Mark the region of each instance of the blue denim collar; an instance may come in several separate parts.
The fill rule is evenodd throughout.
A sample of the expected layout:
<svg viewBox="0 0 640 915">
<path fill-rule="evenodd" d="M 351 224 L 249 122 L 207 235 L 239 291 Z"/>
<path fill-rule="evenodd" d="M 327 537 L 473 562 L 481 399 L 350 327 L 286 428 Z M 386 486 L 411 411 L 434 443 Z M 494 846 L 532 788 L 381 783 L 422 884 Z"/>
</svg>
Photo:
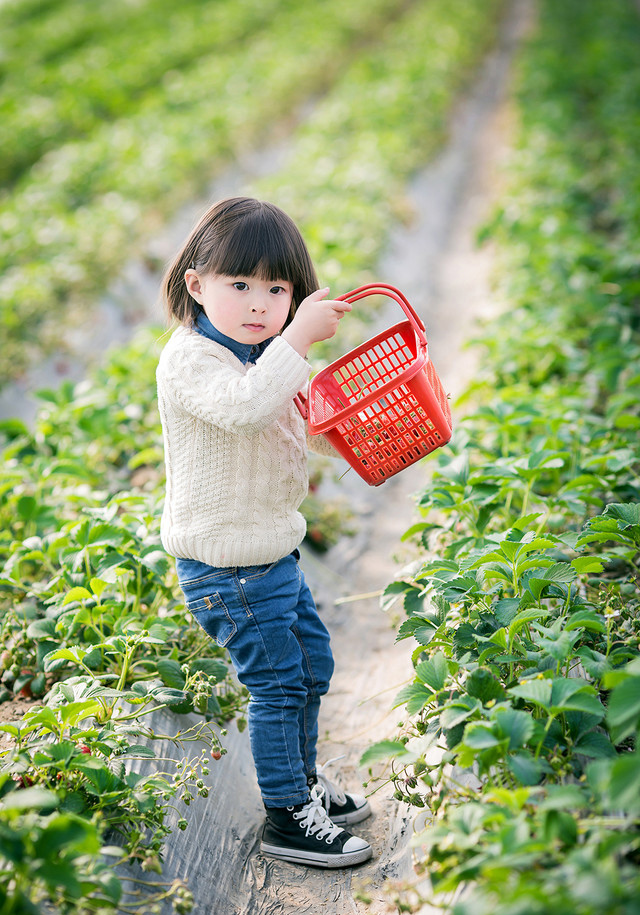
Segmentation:
<svg viewBox="0 0 640 915">
<path fill-rule="evenodd" d="M 202 309 L 198 314 L 195 323 L 195 330 L 200 334 L 224 346 L 233 352 L 236 357 L 245 365 L 249 362 L 253 363 L 256 361 L 273 338 L 271 338 L 257 345 L 244 344 L 235 340 L 220 332 L 210 321 Z"/>
</svg>

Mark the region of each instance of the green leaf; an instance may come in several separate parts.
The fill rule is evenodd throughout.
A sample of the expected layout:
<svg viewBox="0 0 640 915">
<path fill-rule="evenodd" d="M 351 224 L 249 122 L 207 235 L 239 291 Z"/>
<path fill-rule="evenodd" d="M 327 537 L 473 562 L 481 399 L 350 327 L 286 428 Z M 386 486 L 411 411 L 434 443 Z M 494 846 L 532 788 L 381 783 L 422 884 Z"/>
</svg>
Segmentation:
<svg viewBox="0 0 640 915">
<path fill-rule="evenodd" d="M 515 750 L 526 745 L 533 735 L 535 729 L 535 725 L 531 715 L 521 710 L 510 708 L 500 708 L 495 711 L 493 718 L 502 737 L 508 738 L 509 744 L 509 750 Z"/>
<path fill-rule="evenodd" d="M 166 686 L 181 690 L 185 687 L 185 676 L 182 670 L 179 662 L 172 659 L 162 658 L 157 661 L 156 666 L 163 683 Z"/>
<path fill-rule="evenodd" d="M 49 706 L 44 706 L 33 713 L 27 713 L 29 725 L 33 725 L 36 724 L 43 728 L 53 732 L 57 732 L 60 726 L 57 718 L 53 710 Z"/>
<path fill-rule="evenodd" d="M 382 761 L 407 755 L 408 751 L 403 743 L 397 741 L 387 740 L 383 740 L 372 745 L 363 753 L 360 759 L 360 765 L 366 766 L 376 762 Z"/>
<path fill-rule="evenodd" d="M 38 506 L 37 501 L 33 496 L 24 495 L 17 500 L 16 507 L 17 512 L 21 519 L 25 521 L 29 521 L 33 518 L 37 511 Z"/>
<path fill-rule="evenodd" d="M 442 652 L 437 651 L 430 659 L 420 662 L 416 669 L 416 675 L 422 682 L 431 687 L 434 691 L 438 691 L 443 688 L 448 678 L 449 670 L 447 660 Z"/>
<path fill-rule="evenodd" d="M 540 581 L 556 583 L 571 583 L 576 579 L 577 573 L 571 562 L 558 562 L 551 565 L 544 569 L 539 573 L 532 577 L 535 581 Z"/>
<path fill-rule="evenodd" d="M 552 630 L 543 630 L 549 633 L 549 638 L 541 637 L 538 639 L 540 647 L 552 658 L 558 662 L 563 662 L 573 654 L 574 644 L 580 637 L 580 631 L 576 630 L 573 632 L 561 631 L 559 634 Z"/>
<path fill-rule="evenodd" d="M 463 741 L 464 745 L 470 748 L 479 750 L 494 747 L 498 745 L 502 742 L 502 738 L 498 737 L 488 725 L 478 722 L 471 722 L 466 728 L 464 732 Z"/>
<path fill-rule="evenodd" d="M 507 692 L 518 697 L 532 702 L 545 708 L 549 708 L 551 697 L 552 685 L 549 679 L 537 678 L 525 680 L 517 685 L 508 689 Z"/>
<path fill-rule="evenodd" d="M 568 699 L 560 706 L 552 706 L 551 711 L 555 713 L 559 712 L 578 711 L 593 716 L 598 719 L 604 718 L 605 713 L 605 709 L 598 697 L 585 692 L 580 692 L 575 694 Z"/>
<path fill-rule="evenodd" d="M 586 793 L 579 785 L 549 785 L 546 790 L 546 796 L 540 802 L 540 809 L 544 810 L 559 809 L 568 810 L 566 809 L 576 810 L 585 809 L 588 805 L 588 798 Z"/>
<path fill-rule="evenodd" d="M 152 695 L 155 700 L 161 703 L 169 705 L 175 704 L 184 701 L 186 697 L 183 690 L 162 686 L 154 686 L 149 688 L 149 695 Z"/>
<path fill-rule="evenodd" d="M 224 681 L 229 673 L 229 667 L 223 660 L 214 658 L 205 658 L 190 662 L 190 669 L 193 671 L 201 671 L 210 676 L 215 677 L 217 683 Z"/>
<path fill-rule="evenodd" d="M 165 575 L 169 567 L 169 562 L 167 554 L 162 550 L 154 548 L 140 556 L 140 561 L 142 565 L 159 576 Z"/>
<path fill-rule="evenodd" d="M 552 682 L 551 700 L 551 704 L 556 707 L 565 708 L 571 708 L 575 707 L 571 703 L 577 694 L 589 695 L 595 699 L 595 691 L 592 685 L 585 680 L 579 677 L 573 678 L 554 678 Z"/>
<path fill-rule="evenodd" d="M 608 736 L 600 731 L 591 731 L 580 736 L 574 744 L 574 748 L 577 753 L 592 758 L 612 758 L 617 756 L 615 749 Z"/>
<path fill-rule="evenodd" d="M 611 767 L 609 789 L 610 797 L 614 807 L 625 811 L 631 815 L 640 813 L 640 753 L 637 749 L 634 753 L 625 754 L 614 762 Z"/>
<path fill-rule="evenodd" d="M 519 612 L 509 626 L 508 632 L 509 638 L 509 642 L 512 642 L 514 637 L 529 623 L 536 620 L 546 618 L 549 614 L 549 610 L 545 608 L 529 608 Z"/>
<path fill-rule="evenodd" d="M 582 665 L 589 676 L 594 680 L 598 681 L 604 677 L 607 672 L 611 670 L 611 665 L 609 659 L 603 654 L 583 646 L 578 650 L 577 655 L 581 660 Z"/>
<path fill-rule="evenodd" d="M 122 896 L 123 888 L 120 880 L 117 875 L 109 870 L 106 870 L 98 875 L 99 882 L 103 893 L 116 905 Z M 100 852 L 104 855 L 107 847 L 103 847 Z"/>
<path fill-rule="evenodd" d="M 381 611 L 386 612 L 390 611 L 397 602 L 401 600 L 404 602 L 404 594 L 410 589 L 415 586 L 403 581 L 394 581 L 387 586 L 380 600 Z"/>
<path fill-rule="evenodd" d="M 563 810 L 552 809 L 547 811 L 544 820 L 544 833 L 545 841 L 550 844 L 557 840 L 563 845 L 571 847 L 576 844 L 578 833 L 578 828 L 575 818 L 569 813 Z"/>
<path fill-rule="evenodd" d="M 63 602 L 63 606 L 74 601 L 81 601 L 92 598 L 93 596 L 90 591 L 83 587 L 78 586 L 71 589 L 65 596 Z"/>
<path fill-rule="evenodd" d="M 19 790 L 11 791 L 0 800 L 0 811 L 39 809 L 51 810 L 57 807 L 59 803 L 59 799 L 55 793 L 46 789 L 38 787 L 32 787 Z"/>
<path fill-rule="evenodd" d="M 573 612 L 565 624 L 565 631 L 571 631 L 575 629 L 580 629 L 601 632 L 606 632 L 606 626 L 601 616 L 594 611 L 589 609 Z"/>
<path fill-rule="evenodd" d="M 440 721 L 441 727 L 445 730 L 450 730 L 469 718 L 478 709 L 478 702 L 471 705 L 460 702 L 453 702 L 445 706 L 440 715 Z"/>
<path fill-rule="evenodd" d="M 609 697 L 606 718 L 613 739 L 616 744 L 635 733 L 640 725 L 640 676 L 629 677 L 614 688 Z"/>
<path fill-rule="evenodd" d="M 166 627 L 159 623 L 153 623 L 148 630 L 148 635 L 145 639 L 146 642 L 150 644 L 165 644 L 168 639 L 168 635 Z"/>
<path fill-rule="evenodd" d="M 56 817 L 47 824 L 35 846 L 45 858 L 50 858 L 51 854 L 72 846 L 81 844 L 83 852 L 98 851 L 99 844 L 95 829 L 92 825 L 81 818 L 70 814 L 65 814 Z"/>
<path fill-rule="evenodd" d="M 507 764 L 509 769 L 520 784 L 526 786 L 533 786 L 539 783 L 543 774 L 542 765 L 530 753 L 519 753 L 511 755 L 507 758 Z"/>
<path fill-rule="evenodd" d="M 97 577 L 93 577 L 90 581 L 90 586 L 93 593 L 96 597 L 100 598 L 104 592 L 104 590 L 108 587 L 109 583 Z"/>
<path fill-rule="evenodd" d="M 497 621 L 503 627 L 508 627 L 517 614 L 520 606 L 520 601 L 516 598 L 505 598 L 500 600 L 496 603 L 494 608 Z"/>
<path fill-rule="evenodd" d="M 478 698 L 484 705 L 491 700 L 502 699 L 505 695 L 505 691 L 502 684 L 491 670 L 483 667 L 479 667 L 470 674 L 465 684 L 466 691 L 469 695 Z"/>
<path fill-rule="evenodd" d="M 604 561 L 597 557 L 593 556 L 582 556 L 576 558 L 571 561 L 571 564 L 578 574 L 593 573 L 597 573 L 601 572 L 604 566 Z"/>
<path fill-rule="evenodd" d="M 629 503 L 612 503 L 607 506 L 604 513 L 604 517 L 610 517 L 623 522 L 622 527 L 626 528 L 630 526 L 640 526 L 640 503 L 635 502 Z"/>
<path fill-rule="evenodd" d="M 402 688 L 394 700 L 393 707 L 397 707 L 401 705 L 406 705 L 408 713 L 412 715 L 417 714 L 427 705 L 433 701 L 434 697 L 434 693 L 421 684 L 412 683 Z"/>
<path fill-rule="evenodd" d="M 504 539 L 500 544 L 499 549 L 502 554 L 511 562 L 513 561 L 518 554 L 521 544 L 520 542 L 508 539 Z"/>
<path fill-rule="evenodd" d="M 75 770 L 83 773 L 91 778 L 90 773 L 103 770 L 107 771 L 107 764 L 99 758 L 87 754 L 83 754 L 75 757 L 71 767 Z"/>
<path fill-rule="evenodd" d="M 125 755 L 129 757 L 131 756 L 149 758 L 156 758 L 156 754 L 152 748 L 148 746 L 139 744 L 134 744 L 129 746 L 125 752 Z"/>
<path fill-rule="evenodd" d="M 48 618 L 36 620 L 30 624 L 27 630 L 27 634 L 30 638 L 35 639 L 51 638 L 55 636 L 56 621 Z"/>
<path fill-rule="evenodd" d="M 54 670 L 61 666 L 60 664 L 55 664 L 56 661 L 72 661 L 78 664 L 82 662 L 88 653 L 87 650 L 78 645 L 70 648 L 62 648 L 54 650 L 46 655 L 44 661 L 44 667 L 45 671 L 49 671 Z"/>
</svg>

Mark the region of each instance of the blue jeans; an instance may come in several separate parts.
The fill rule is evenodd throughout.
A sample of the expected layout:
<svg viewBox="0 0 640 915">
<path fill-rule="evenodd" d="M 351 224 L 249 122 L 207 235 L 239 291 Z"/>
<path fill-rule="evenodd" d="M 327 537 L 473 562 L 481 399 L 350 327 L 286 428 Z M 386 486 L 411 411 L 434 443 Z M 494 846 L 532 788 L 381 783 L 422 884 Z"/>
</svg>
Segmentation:
<svg viewBox="0 0 640 915">
<path fill-rule="evenodd" d="M 315 604 L 298 563 L 299 553 L 295 552 L 274 563 L 237 568 L 214 568 L 200 562 L 177 560 L 178 577 L 189 609 L 199 624 L 218 645 L 227 649 L 240 681 L 250 692 L 248 723 L 252 751 L 263 801 L 267 807 L 283 807 L 308 800 L 307 776 L 315 771 L 320 699 L 328 690 L 334 664 L 327 630 L 318 615 Z"/>
</svg>

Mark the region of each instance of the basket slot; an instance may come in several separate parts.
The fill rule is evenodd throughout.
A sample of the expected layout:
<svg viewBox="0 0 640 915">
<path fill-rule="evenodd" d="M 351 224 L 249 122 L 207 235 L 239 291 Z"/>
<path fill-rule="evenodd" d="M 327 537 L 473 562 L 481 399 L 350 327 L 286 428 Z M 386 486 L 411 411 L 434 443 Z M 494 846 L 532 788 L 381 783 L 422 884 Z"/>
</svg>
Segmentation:
<svg viewBox="0 0 640 915">
<path fill-rule="evenodd" d="M 364 397 L 374 393 L 379 388 L 403 373 L 406 369 L 412 365 L 416 357 L 416 353 L 407 342 L 402 333 L 396 332 L 387 338 L 381 339 L 362 352 L 334 368 L 332 374 L 347 400 L 348 405 L 352 405 Z"/>
<path fill-rule="evenodd" d="M 437 446 L 442 438 L 408 386 L 402 384 L 398 389 L 388 392 L 377 401 L 340 423 L 337 427 L 347 444 L 354 449 L 356 457 L 374 467 L 384 461 L 411 463 Z"/>
</svg>

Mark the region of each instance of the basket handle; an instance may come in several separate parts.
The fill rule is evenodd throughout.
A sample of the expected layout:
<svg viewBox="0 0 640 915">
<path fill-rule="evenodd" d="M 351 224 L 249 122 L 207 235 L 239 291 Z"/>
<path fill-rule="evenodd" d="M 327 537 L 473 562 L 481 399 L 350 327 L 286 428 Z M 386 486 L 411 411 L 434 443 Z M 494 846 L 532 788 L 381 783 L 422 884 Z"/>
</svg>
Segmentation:
<svg viewBox="0 0 640 915">
<path fill-rule="evenodd" d="M 427 347 L 426 329 L 424 324 L 403 293 L 394 286 L 383 283 L 374 283 L 364 285 L 342 295 L 336 297 L 336 301 L 345 301 L 352 303 L 371 295 L 383 295 L 394 299 L 400 306 L 413 326 L 422 347 Z"/>
<path fill-rule="evenodd" d="M 364 285 L 353 290 L 336 297 L 336 301 L 345 301 L 352 303 L 371 295 L 383 295 L 394 299 L 401 307 L 413 326 L 422 348 L 427 348 L 427 342 L 425 326 L 403 293 L 392 285 L 381 283 L 373 283 Z M 307 399 L 303 393 L 299 392 L 293 399 L 295 404 L 303 419 L 308 419 Z"/>
<path fill-rule="evenodd" d="M 307 397 L 301 392 L 299 392 L 294 396 L 293 401 L 303 419 L 308 420 L 308 415 Z"/>
</svg>

